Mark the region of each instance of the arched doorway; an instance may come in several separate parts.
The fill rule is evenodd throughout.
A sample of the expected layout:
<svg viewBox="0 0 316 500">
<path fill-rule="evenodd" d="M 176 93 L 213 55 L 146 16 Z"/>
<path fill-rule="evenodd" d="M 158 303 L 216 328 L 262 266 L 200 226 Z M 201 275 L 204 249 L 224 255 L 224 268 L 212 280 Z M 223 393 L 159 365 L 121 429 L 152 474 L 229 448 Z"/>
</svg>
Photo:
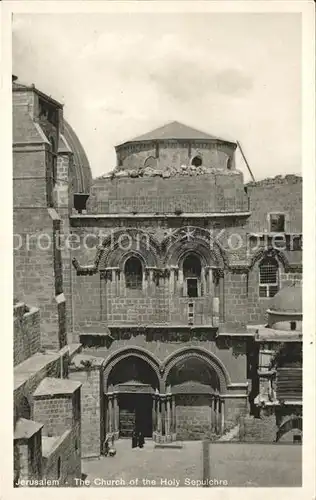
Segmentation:
<svg viewBox="0 0 316 500">
<path fill-rule="evenodd" d="M 189 354 L 176 360 L 174 364 L 167 375 L 166 382 L 168 389 L 171 393 L 174 400 L 175 427 L 177 439 L 190 440 L 209 438 L 211 439 L 224 431 L 224 402 L 221 398 L 221 382 L 215 367 L 210 364 L 207 359 L 201 356 Z"/>
<path fill-rule="evenodd" d="M 298 416 L 292 416 L 284 420 L 277 432 L 276 439 L 277 442 L 291 442 L 299 444 L 303 443 L 302 442 L 302 436 L 303 430 L 302 423 L 302 417 Z"/>
<path fill-rule="evenodd" d="M 159 387 L 159 381 L 154 369 L 147 360 L 134 354 L 130 354 L 118 360 L 108 374 L 107 382 L 106 429 L 106 434 L 114 434 L 115 438 L 128 438 L 132 436 L 133 431 L 142 432 L 145 437 L 152 437 L 153 431 L 153 413 L 154 395 Z"/>
</svg>

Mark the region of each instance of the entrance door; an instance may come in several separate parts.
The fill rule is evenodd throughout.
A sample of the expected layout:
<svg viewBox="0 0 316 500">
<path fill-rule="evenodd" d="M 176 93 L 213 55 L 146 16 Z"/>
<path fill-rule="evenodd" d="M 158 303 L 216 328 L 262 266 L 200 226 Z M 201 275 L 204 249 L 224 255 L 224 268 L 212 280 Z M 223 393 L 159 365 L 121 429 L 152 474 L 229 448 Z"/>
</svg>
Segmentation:
<svg viewBox="0 0 316 500">
<path fill-rule="evenodd" d="M 151 395 L 138 395 L 135 400 L 135 418 L 136 428 L 143 433 L 144 437 L 152 437 L 152 405 L 153 403 Z"/>
<path fill-rule="evenodd" d="M 119 400 L 120 437 L 131 437 L 134 429 L 142 432 L 145 437 L 152 437 L 152 396 L 147 394 L 120 394 Z"/>
</svg>

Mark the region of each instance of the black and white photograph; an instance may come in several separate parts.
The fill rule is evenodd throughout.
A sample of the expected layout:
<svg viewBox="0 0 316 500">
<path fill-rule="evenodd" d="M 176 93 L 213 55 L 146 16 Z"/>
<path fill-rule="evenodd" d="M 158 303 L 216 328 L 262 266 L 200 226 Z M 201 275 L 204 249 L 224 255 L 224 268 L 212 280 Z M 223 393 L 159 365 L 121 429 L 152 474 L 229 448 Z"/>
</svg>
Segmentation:
<svg viewBox="0 0 316 500">
<path fill-rule="evenodd" d="M 290 488 L 300 498 L 305 484 L 303 466 L 315 423 L 315 412 L 308 407 L 314 400 L 314 364 L 303 379 L 303 366 L 313 358 L 315 327 L 315 206 L 304 193 L 315 185 L 315 165 L 306 120 L 311 115 L 304 94 L 308 69 L 303 19 L 315 17 L 313 2 L 292 2 L 293 10 L 276 9 L 272 2 L 169 2 L 110 2 L 71 2 L 49 2 L 47 11 L 36 2 L 23 12 L 23 2 L 12 2 L 10 54 L 12 65 L 3 72 L 3 85 L 8 87 L 10 160 L 4 167 L 12 186 L 4 189 L 12 200 L 6 211 L 11 227 L 12 285 L 2 284 L 9 305 L 6 352 L 8 365 L 2 377 L 13 370 L 13 387 L 8 388 L 13 414 L 5 434 L 11 437 L 12 488 L 76 488 L 76 493 L 87 488 L 145 488 L 168 488 L 160 494 L 179 494 L 179 488 L 194 488 L 191 495 L 205 488 L 272 488 Z M 312 477 L 314 458 L 311 454 L 307 466 Z M 303 300 L 303 253 L 304 257 L 304 288 L 309 306 Z M 310 488 L 304 497 L 313 498 Z"/>
</svg>

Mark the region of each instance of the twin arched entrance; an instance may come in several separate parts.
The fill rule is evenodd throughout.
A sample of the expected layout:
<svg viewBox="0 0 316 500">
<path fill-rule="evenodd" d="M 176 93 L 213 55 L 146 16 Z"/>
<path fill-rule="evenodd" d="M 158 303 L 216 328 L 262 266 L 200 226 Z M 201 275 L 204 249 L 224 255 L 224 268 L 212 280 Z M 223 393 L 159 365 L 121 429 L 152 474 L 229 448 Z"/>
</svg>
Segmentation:
<svg viewBox="0 0 316 500">
<path fill-rule="evenodd" d="M 131 437 L 133 430 L 141 431 L 145 437 L 151 437 L 157 441 L 172 441 L 176 439 L 199 439 L 221 434 L 225 426 L 224 403 L 223 395 L 229 382 L 229 377 L 225 368 L 217 357 L 202 348 L 184 348 L 167 357 L 163 363 L 148 352 L 139 348 L 128 348 L 116 352 L 107 360 L 104 370 L 105 412 L 105 435 L 109 437 Z"/>
</svg>

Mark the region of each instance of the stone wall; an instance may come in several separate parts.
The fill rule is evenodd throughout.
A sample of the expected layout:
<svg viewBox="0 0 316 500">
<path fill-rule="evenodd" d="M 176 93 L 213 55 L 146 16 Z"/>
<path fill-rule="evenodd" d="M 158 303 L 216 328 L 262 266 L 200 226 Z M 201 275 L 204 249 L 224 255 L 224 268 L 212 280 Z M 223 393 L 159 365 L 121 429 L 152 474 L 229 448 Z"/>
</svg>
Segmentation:
<svg viewBox="0 0 316 500">
<path fill-rule="evenodd" d="M 178 210 L 184 213 L 195 212 L 195 213 L 248 211 L 248 201 L 244 191 L 242 173 L 235 171 L 224 171 L 198 176 L 176 176 L 168 178 L 154 177 L 125 178 L 125 177 L 97 179 L 93 185 L 87 207 L 89 212 L 94 213 L 174 213 Z"/>
<path fill-rule="evenodd" d="M 248 220 L 248 226 L 250 231 L 269 231 L 268 214 L 275 212 L 285 213 L 286 219 L 286 232 L 293 233 L 302 233 L 302 178 L 295 175 L 288 175 L 284 177 L 280 176 L 246 184 L 247 192 L 250 199 L 250 209 L 252 214 Z"/>
<path fill-rule="evenodd" d="M 81 466 L 80 443 L 80 434 L 75 429 L 65 431 L 53 444 L 52 448 L 47 452 L 43 458 L 43 477 L 47 480 L 59 480 L 58 486 L 69 487 L 75 487 L 76 483 L 75 479 L 81 478 Z"/>
<path fill-rule="evenodd" d="M 41 310 L 42 346 L 52 348 L 61 347 L 66 344 L 65 333 L 65 308 L 62 295 L 62 276 L 61 257 L 58 244 L 60 238 L 61 222 L 57 214 L 53 209 L 54 203 L 54 185 L 57 179 L 53 159 L 57 157 L 59 126 L 62 117 L 61 106 L 48 98 L 40 97 L 35 88 L 17 88 L 13 85 L 13 210 L 14 254 L 14 294 L 22 301 L 30 303 Z M 54 147 L 49 141 L 54 141 Z"/>
<path fill-rule="evenodd" d="M 14 468 L 16 471 L 16 479 L 19 481 L 14 485 L 19 487 L 19 482 L 22 482 L 26 480 L 33 481 L 41 479 L 42 475 L 42 451 L 41 432 L 40 430 L 28 439 L 20 439 L 15 442 L 16 451 Z"/>
<path fill-rule="evenodd" d="M 249 410 L 247 396 L 241 397 L 236 396 L 229 397 L 225 398 L 225 426 L 226 430 L 229 430 L 239 423 L 240 418 L 249 413 Z"/>
<path fill-rule="evenodd" d="M 37 354 L 33 357 L 26 360 L 15 367 L 14 376 L 15 380 L 14 399 L 14 403 L 17 409 L 17 417 L 24 416 L 20 413 L 25 405 L 25 402 L 32 407 L 33 399 L 33 393 L 45 377 L 60 377 L 61 373 L 61 357 L 59 353 L 53 355 Z M 28 400 L 26 401 L 25 395 L 27 395 Z"/>
<path fill-rule="evenodd" d="M 293 443 L 296 436 L 302 436 L 302 406 L 298 406 L 284 405 L 286 406 L 273 407 L 260 410 L 260 417 L 256 418 L 252 416 L 247 416 L 240 419 L 240 432 L 239 437 L 241 441 L 254 442 L 282 442 Z"/>
<path fill-rule="evenodd" d="M 237 145 L 217 141 L 211 142 L 206 142 L 193 140 L 189 142 L 185 141 L 169 140 L 170 141 L 148 142 L 150 141 L 128 143 L 116 148 L 117 152 L 118 164 L 120 169 L 138 169 L 143 167 L 147 158 L 152 157 L 156 159 L 157 169 L 166 170 L 179 167 L 184 164 L 190 164 L 193 158 L 198 154 L 202 159 L 203 165 L 214 166 L 218 168 L 227 168 L 227 162 L 228 158 L 234 159 L 234 152 Z"/>
<path fill-rule="evenodd" d="M 101 449 L 105 436 L 105 428 L 104 419 L 102 375 L 100 369 L 103 359 L 95 360 L 92 356 L 80 354 L 74 357 L 73 362 L 70 368 L 69 379 L 81 382 L 81 427 L 82 431 L 81 452 L 81 457 L 91 457 L 100 455 Z"/>
<path fill-rule="evenodd" d="M 60 232 L 60 220 L 54 210 L 45 208 L 31 209 L 24 208 L 14 210 L 14 232 L 17 236 L 14 251 L 14 294 L 21 300 L 40 308 L 41 314 L 41 330 L 43 347 L 62 347 L 65 343 L 65 313 L 63 304 L 64 298 L 62 292 L 62 276 L 61 257 L 57 243 Z"/>
<path fill-rule="evenodd" d="M 214 423 L 215 415 L 211 407 L 212 401 L 210 396 L 204 395 L 188 395 L 182 396 L 176 396 L 176 431 L 177 439 L 182 440 L 195 440 L 208 438 L 212 438 L 215 434 Z"/>
<path fill-rule="evenodd" d="M 248 416 L 240 419 L 240 432 L 239 437 L 240 441 L 253 442 L 276 442 L 277 429 L 276 418 L 274 412 L 268 410 L 265 412 L 261 412 L 260 418 L 256 418 L 252 416 Z"/>
<path fill-rule="evenodd" d="M 35 420 L 44 424 L 43 431 L 43 435 L 50 436 L 61 435 L 72 426 L 72 402 L 71 398 L 63 396 L 56 396 L 52 397 L 47 397 L 39 399 L 38 397 L 35 398 L 33 411 L 34 419 Z"/>
<path fill-rule="evenodd" d="M 17 303 L 14 307 L 14 366 L 22 362 L 40 350 L 41 346 L 40 323 L 40 311 L 36 308 L 29 309 L 24 303 Z"/>
</svg>

